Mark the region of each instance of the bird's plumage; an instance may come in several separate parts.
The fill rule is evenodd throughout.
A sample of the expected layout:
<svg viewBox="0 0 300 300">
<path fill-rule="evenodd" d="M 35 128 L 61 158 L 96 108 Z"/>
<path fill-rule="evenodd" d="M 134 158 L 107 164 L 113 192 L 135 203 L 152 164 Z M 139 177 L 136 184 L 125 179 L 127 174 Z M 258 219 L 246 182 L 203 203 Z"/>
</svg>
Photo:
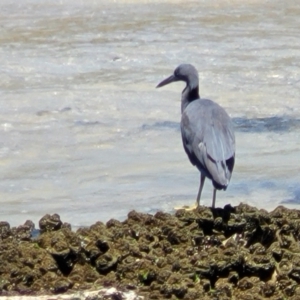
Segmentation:
<svg viewBox="0 0 300 300">
<path fill-rule="evenodd" d="M 225 189 L 229 183 L 234 164 L 235 146 L 235 141 L 232 122 L 225 110 L 216 103 L 207 99 L 198 99 L 191 102 L 182 113 L 181 126 L 182 139 L 184 148 L 192 164 L 194 165 L 209 178 L 213 181 L 214 186 L 218 189 Z"/>
<path fill-rule="evenodd" d="M 199 205 L 200 198 L 204 182 L 205 176 L 212 180 L 215 189 L 227 189 L 234 166 L 235 154 L 235 139 L 232 121 L 224 109 L 216 103 L 208 99 L 201 99 L 199 93 L 199 84 L 198 73 L 194 66 L 187 64 L 182 64 L 175 69 L 174 74 L 162 81 L 157 87 L 160 87 L 175 81 L 183 81 L 187 84 L 182 93 L 181 106 L 182 117 L 181 122 L 181 129 L 183 146 L 192 164 L 196 166 L 201 173 L 200 186 L 197 198 L 197 205 Z M 215 201 L 215 190 L 214 191 L 213 202 L 212 206 L 214 207 Z"/>
</svg>

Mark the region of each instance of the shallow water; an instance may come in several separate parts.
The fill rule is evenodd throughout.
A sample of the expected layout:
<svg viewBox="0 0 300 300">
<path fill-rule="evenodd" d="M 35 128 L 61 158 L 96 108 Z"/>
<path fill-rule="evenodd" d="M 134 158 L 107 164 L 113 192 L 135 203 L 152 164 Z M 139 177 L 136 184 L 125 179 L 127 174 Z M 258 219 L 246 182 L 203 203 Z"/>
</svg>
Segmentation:
<svg viewBox="0 0 300 300">
<path fill-rule="evenodd" d="M 300 201 L 299 146 L 300 121 L 299 80 L 299 57 L 300 2 L 222 1 L 76 1 L 65 0 L 57 2 L 26 0 L 16 4 L 6 0 L 0 3 L 0 167 L 0 219 L 9 221 L 13 225 L 24 223 L 28 218 L 36 222 L 46 213 L 59 213 L 62 219 L 76 226 L 88 225 L 97 220 L 105 221 L 113 217 L 122 220 L 130 209 L 152 213 L 160 209 L 171 212 L 174 206 L 194 203 L 198 188 L 199 172 L 190 165 L 182 147 L 179 127 L 180 117 L 180 94 L 184 84 L 175 83 L 159 90 L 155 89 L 156 84 L 171 74 L 176 66 L 184 61 L 194 64 L 199 71 L 201 96 L 215 100 L 228 111 L 235 123 L 237 147 L 235 170 L 227 192 L 217 192 L 217 206 L 223 206 L 228 203 L 235 205 L 242 201 L 270 210 L 280 204 L 299 208 Z M 211 205 L 212 184 L 207 180 L 201 203 Z"/>
</svg>

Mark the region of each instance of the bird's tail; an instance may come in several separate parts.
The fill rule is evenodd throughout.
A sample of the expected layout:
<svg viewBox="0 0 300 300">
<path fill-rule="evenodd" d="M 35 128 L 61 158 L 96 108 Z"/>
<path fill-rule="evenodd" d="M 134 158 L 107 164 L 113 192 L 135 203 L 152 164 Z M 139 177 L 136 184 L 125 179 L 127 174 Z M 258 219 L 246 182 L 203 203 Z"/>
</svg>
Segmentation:
<svg viewBox="0 0 300 300">
<path fill-rule="evenodd" d="M 221 190 L 221 189 L 226 190 L 231 178 L 232 172 L 234 165 L 234 156 L 229 159 L 225 161 L 212 161 L 213 165 L 211 169 L 211 172 L 213 184 L 216 189 Z"/>
</svg>

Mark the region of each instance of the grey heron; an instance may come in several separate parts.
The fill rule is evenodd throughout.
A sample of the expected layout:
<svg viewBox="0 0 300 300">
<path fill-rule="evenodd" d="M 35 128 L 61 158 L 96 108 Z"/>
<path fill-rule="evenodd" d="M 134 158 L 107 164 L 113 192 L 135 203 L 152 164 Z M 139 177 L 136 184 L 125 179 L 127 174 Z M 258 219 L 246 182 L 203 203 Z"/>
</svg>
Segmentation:
<svg viewBox="0 0 300 300">
<path fill-rule="evenodd" d="M 181 114 L 182 112 L 181 125 L 182 141 L 184 149 L 192 165 L 196 166 L 200 173 L 200 183 L 195 205 L 199 208 L 201 195 L 204 183 L 206 177 L 211 180 L 214 188 L 213 190 L 212 207 L 215 208 L 216 194 L 216 190 L 226 190 L 231 178 L 235 160 L 235 136 L 232 122 L 226 111 L 218 104 L 208 99 L 201 99 L 199 93 L 199 84 L 198 73 L 194 66 L 190 64 L 181 64 L 175 69 L 174 74 L 164 80 L 157 85 L 158 88 L 177 81 L 183 81 L 187 84 L 182 92 L 181 105 Z"/>
</svg>

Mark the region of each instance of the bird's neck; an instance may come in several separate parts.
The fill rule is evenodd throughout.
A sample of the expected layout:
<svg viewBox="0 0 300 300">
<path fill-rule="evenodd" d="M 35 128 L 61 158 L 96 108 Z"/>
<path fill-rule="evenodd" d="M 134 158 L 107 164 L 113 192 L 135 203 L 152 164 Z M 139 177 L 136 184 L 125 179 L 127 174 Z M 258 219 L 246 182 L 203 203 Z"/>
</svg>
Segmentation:
<svg viewBox="0 0 300 300">
<path fill-rule="evenodd" d="M 199 92 L 199 88 L 198 86 L 194 88 L 190 88 L 189 86 L 186 86 L 182 93 L 181 110 L 182 113 L 188 105 L 190 103 L 195 100 L 199 99 L 200 97 Z"/>
</svg>

